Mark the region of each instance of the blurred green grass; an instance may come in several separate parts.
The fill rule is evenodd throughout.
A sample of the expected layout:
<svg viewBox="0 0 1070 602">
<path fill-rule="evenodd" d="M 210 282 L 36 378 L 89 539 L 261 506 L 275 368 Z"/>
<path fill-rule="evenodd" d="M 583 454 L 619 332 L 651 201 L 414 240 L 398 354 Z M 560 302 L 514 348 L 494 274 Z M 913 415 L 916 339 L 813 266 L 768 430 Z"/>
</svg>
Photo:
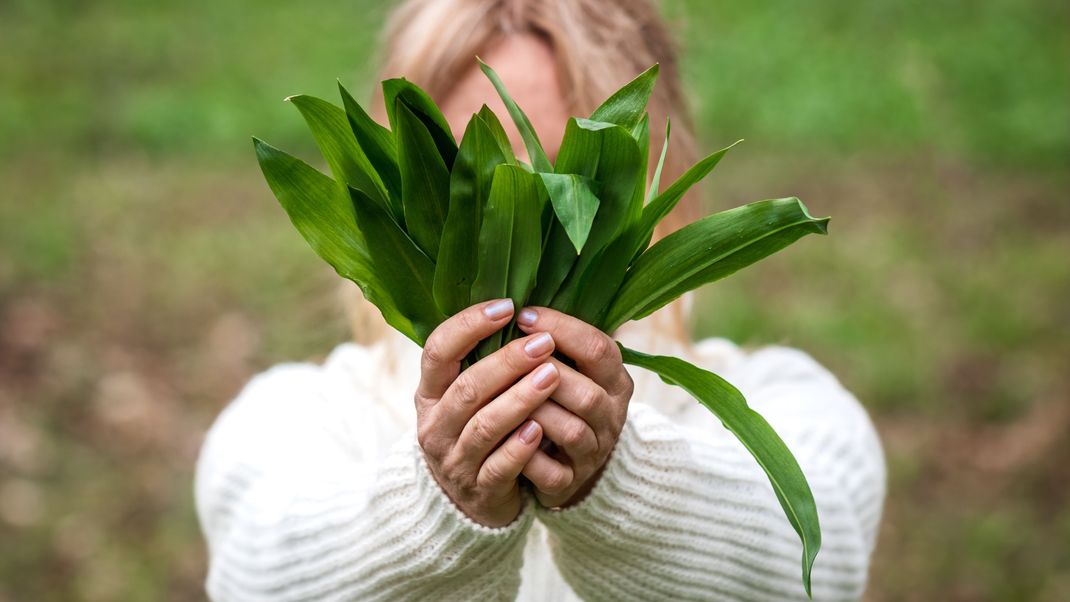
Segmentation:
<svg viewBox="0 0 1070 602">
<path fill-rule="evenodd" d="M 817 2 L 665 0 L 665 11 L 679 29 L 690 96 L 707 147 L 745 137 L 705 187 L 711 210 L 794 193 L 833 220 L 830 237 L 810 240 L 702 292 L 694 325 L 697 336 L 725 335 L 749 346 L 783 342 L 806 349 L 831 368 L 874 414 L 892 468 L 885 523 L 873 565 L 869 600 L 1062 600 L 1070 598 L 1070 477 L 1067 472 L 1070 386 L 1066 299 L 1070 297 L 1070 65 L 1069 5 L 1052 0 Z M 251 374 L 279 361 L 321 356 L 348 335 L 334 277 L 308 250 L 278 209 L 258 174 L 248 137 L 254 133 L 311 159 L 316 153 L 296 112 L 280 99 L 299 91 L 333 98 L 336 76 L 353 89 L 370 89 L 377 33 L 387 8 L 383 2 L 58 1 L 9 0 L 0 4 L 0 417 L 0 541 L 16 543 L 0 547 L 0 600 L 200 599 L 205 557 L 192 508 L 191 477 L 200 437 L 217 412 Z"/>
</svg>

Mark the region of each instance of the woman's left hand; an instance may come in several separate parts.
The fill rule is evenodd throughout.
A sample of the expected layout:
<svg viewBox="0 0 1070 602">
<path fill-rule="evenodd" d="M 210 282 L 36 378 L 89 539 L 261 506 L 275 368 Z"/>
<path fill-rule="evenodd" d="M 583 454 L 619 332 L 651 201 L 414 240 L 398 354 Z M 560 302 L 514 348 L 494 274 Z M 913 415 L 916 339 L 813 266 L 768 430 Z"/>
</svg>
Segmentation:
<svg viewBox="0 0 1070 602">
<path fill-rule="evenodd" d="M 578 319 L 548 308 L 523 308 L 516 318 L 520 329 L 526 333 L 549 332 L 557 344 L 557 351 L 575 362 L 575 369 L 555 359 L 551 360 L 559 370 L 560 383 L 552 398 L 540 406 L 530 417 L 544 427 L 544 438 L 552 441 L 563 454 L 553 456 L 540 448 L 524 468 L 523 473 L 533 484 L 537 499 L 545 507 L 566 507 L 581 501 L 594 486 L 623 428 L 633 388 L 632 379 L 624 368 L 620 351 L 609 335 Z"/>
</svg>

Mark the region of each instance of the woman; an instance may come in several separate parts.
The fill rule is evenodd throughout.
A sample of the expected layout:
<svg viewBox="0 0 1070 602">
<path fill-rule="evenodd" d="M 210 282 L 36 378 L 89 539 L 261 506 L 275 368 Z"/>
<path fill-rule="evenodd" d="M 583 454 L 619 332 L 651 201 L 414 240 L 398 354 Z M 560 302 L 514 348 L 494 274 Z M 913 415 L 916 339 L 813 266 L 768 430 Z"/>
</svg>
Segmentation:
<svg viewBox="0 0 1070 602">
<path fill-rule="evenodd" d="M 208 592 L 216 600 L 577 600 L 805 600 L 800 578 L 801 547 L 763 473 L 741 445 L 685 393 L 642 373 L 628 374 L 611 339 L 583 322 L 544 308 L 516 308 L 506 299 L 478 304 L 447 320 L 431 335 L 423 351 L 387 328 L 365 304 L 354 309 L 364 345 L 342 344 L 322 366 L 284 364 L 256 377 L 216 421 L 201 452 L 196 483 L 197 505 L 211 557 Z M 667 113 L 676 120 L 667 178 L 678 175 L 693 159 L 672 45 L 663 25 L 647 0 L 412 0 L 398 8 L 388 29 L 385 76 L 404 75 L 424 87 L 438 101 L 456 132 L 484 101 L 504 117 L 505 112 L 473 62 L 476 53 L 497 69 L 554 156 L 568 115 L 587 115 L 598 101 L 655 61 L 662 71 L 651 105 L 652 132 L 660 132 Z M 825 544 L 812 573 L 815 600 L 855 600 L 862 596 L 884 497 L 884 463 L 878 438 L 863 408 L 833 377 L 802 352 L 775 347 L 748 354 L 723 339 L 690 344 L 682 334 L 686 306 L 679 303 L 614 334 L 626 344 L 648 351 L 677 355 L 719 373 L 738 386 L 788 443 L 811 483 L 821 518 Z M 459 361 L 476 343 L 515 318 L 526 335 L 462 373 Z M 691 198 L 671 217 L 670 228 L 692 220 L 697 208 Z M 571 359 L 569 366 L 554 359 L 553 352 Z"/>
</svg>

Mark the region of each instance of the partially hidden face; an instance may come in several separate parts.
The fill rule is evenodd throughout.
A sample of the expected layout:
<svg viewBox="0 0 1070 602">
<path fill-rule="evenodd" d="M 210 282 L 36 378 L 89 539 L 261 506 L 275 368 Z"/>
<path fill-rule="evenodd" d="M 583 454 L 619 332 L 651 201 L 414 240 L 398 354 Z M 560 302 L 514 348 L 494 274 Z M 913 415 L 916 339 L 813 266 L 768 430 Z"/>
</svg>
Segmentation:
<svg viewBox="0 0 1070 602">
<path fill-rule="evenodd" d="M 551 161 L 555 159 L 562 140 L 565 125 L 570 115 L 559 79 L 553 50 L 547 42 L 532 34 L 514 34 L 485 50 L 481 58 L 495 69 L 517 103 L 522 107 L 532 123 Z M 460 79 L 452 90 L 438 104 L 458 140 L 473 113 L 477 112 L 485 103 L 498 115 L 506 129 L 517 157 L 527 161 L 527 153 L 519 132 L 512 124 L 504 105 L 492 85 L 473 61 L 472 66 Z"/>
</svg>

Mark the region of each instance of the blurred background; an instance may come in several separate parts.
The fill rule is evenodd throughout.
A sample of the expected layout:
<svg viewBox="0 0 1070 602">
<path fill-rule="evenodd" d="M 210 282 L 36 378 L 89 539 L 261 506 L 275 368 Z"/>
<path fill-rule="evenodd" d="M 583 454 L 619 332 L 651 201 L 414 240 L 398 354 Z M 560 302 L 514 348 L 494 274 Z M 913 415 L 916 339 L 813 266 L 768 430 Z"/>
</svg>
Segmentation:
<svg viewBox="0 0 1070 602">
<path fill-rule="evenodd" d="M 779 343 L 802 347 L 832 369 L 871 411 L 886 446 L 890 489 L 867 600 L 1069 600 L 1070 592 L 1070 210 L 1070 5 L 1063 0 L 847 0 L 722 2 L 663 0 L 664 12 L 678 31 L 687 79 L 705 150 L 746 138 L 707 181 L 705 192 L 711 211 L 763 198 L 799 195 L 816 214 L 833 216 L 830 237 L 805 239 L 782 254 L 704 290 L 693 327 L 697 336 L 723 335 L 750 346 Z M 192 470 L 203 431 L 252 374 L 280 361 L 318 359 L 349 335 L 334 274 L 306 247 L 265 186 L 252 154 L 253 133 L 309 159 L 318 156 L 299 114 L 281 98 L 300 91 L 334 99 L 336 79 L 370 94 L 376 37 L 389 3 L 362 0 L 0 1 L 0 600 L 201 600 L 206 557 L 192 505 Z"/>
</svg>

